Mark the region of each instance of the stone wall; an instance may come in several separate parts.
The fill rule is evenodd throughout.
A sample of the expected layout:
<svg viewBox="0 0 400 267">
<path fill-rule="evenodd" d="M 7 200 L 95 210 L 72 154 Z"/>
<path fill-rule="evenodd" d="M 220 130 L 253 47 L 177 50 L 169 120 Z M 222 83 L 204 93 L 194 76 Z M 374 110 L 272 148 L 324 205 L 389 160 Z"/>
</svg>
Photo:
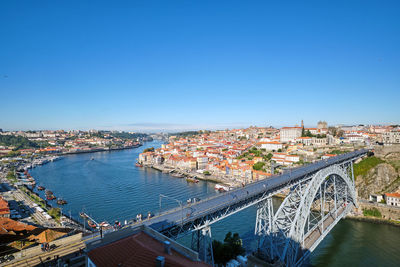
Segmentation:
<svg viewBox="0 0 400 267">
<path fill-rule="evenodd" d="M 376 156 L 382 158 L 386 158 L 392 154 L 400 154 L 400 145 L 386 145 L 384 146 L 374 146 L 374 152 Z"/>
<path fill-rule="evenodd" d="M 360 202 L 359 203 L 359 207 L 357 210 L 357 214 L 362 214 L 363 209 L 369 209 L 376 208 L 381 212 L 382 216 L 383 219 L 392 220 L 400 220 L 400 207 L 389 206 L 385 204 L 376 203 Z"/>
</svg>

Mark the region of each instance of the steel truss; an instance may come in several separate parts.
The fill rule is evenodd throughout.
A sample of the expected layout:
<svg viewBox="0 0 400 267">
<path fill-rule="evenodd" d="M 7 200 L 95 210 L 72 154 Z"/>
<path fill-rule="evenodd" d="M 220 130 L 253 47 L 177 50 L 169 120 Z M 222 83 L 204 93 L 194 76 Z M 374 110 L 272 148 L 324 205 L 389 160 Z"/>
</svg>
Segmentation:
<svg viewBox="0 0 400 267">
<path fill-rule="evenodd" d="M 259 248 L 265 251 L 270 259 L 277 259 L 291 266 L 298 264 L 307 258 L 307 254 L 313 250 L 330 230 L 350 209 L 350 205 L 356 205 L 352 161 L 363 155 L 359 155 L 341 163 L 310 172 L 270 189 L 266 188 L 262 193 L 248 196 L 221 208 L 205 212 L 193 218 L 187 217 L 183 214 L 181 222 L 174 224 L 167 228 L 157 229 L 163 234 L 173 239 L 177 239 L 186 235 L 192 233 L 192 248 L 198 251 L 203 261 L 213 264 L 211 236 L 211 224 L 212 224 L 251 206 L 258 205 L 255 234 L 259 236 Z M 285 199 L 275 214 L 271 199 L 273 195 L 286 189 L 290 189 L 290 193 Z M 321 234 L 317 241 L 305 251 L 305 243 L 316 228 L 320 230 Z M 334 213 L 334 222 L 329 226 L 325 227 L 320 222 L 326 219 Z M 320 207 L 320 216 L 309 211 L 314 208 L 317 202 Z M 343 205 L 348 205 L 343 209 Z"/>
<path fill-rule="evenodd" d="M 205 262 L 210 264 L 210 265 L 214 266 L 214 261 L 212 244 L 211 227 L 207 224 L 208 225 L 200 229 L 192 232 L 192 235 L 191 248 L 199 253 L 199 258 Z"/>
<path fill-rule="evenodd" d="M 307 259 L 310 254 L 337 223 L 343 217 L 350 211 L 353 205 L 357 205 L 353 174 L 353 168 L 352 161 L 348 161 L 340 164 L 330 166 L 304 179 L 296 185 L 291 187 L 289 194 L 282 203 L 278 210 L 274 213 L 271 197 L 258 204 L 257 216 L 255 230 L 255 234 L 259 236 L 259 250 L 263 252 L 269 260 L 274 262 L 279 261 L 289 266 L 299 266 Z"/>
</svg>

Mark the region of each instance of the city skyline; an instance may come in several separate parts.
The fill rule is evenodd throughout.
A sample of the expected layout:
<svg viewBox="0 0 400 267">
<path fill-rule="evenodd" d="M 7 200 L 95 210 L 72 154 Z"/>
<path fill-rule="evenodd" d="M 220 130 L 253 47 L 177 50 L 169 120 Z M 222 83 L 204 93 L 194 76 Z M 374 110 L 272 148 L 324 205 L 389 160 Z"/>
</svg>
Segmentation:
<svg viewBox="0 0 400 267">
<path fill-rule="evenodd" d="M 321 3 L 315 0 L 305 4 L 294 3 L 287 5 L 256 2 L 249 4 L 228 1 L 193 3 L 170 2 L 166 4 L 121 2 L 117 4 L 103 2 L 93 6 L 85 2 L 73 3 L 33 3 L 26 1 L 23 5 L 7 1 L 0 4 L 0 30 L 6 38 L 0 44 L 0 87 L 2 103 L 0 107 L 0 128 L 5 130 L 68 129 L 97 129 L 145 131 L 211 129 L 257 126 L 286 126 L 299 124 L 302 119 L 310 126 L 320 120 L 326 120 L 330 125 L 345 124 L 400 124 L 400 113 L 397 104 L 400 94 L 399 62 L 400 24 L 397 15 L 399 4 L 394 1 L 381 5 L 376 1 Z"/>
</svg>

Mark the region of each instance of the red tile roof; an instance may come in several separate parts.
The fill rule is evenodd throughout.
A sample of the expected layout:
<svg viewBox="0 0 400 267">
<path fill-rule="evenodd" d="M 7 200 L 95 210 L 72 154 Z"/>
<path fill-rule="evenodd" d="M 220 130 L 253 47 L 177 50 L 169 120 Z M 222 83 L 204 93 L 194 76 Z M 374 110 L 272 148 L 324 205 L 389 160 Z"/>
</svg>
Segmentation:
<svg viewBox="0 0 400 267">
<path fill-rule="evenodd" d="M 120 266 L 156 266 L 156 257 L 161 256 L 165 257 L 165 267 L 172 266 L 182 267 L 187 266 L 210 266 L 202 262 L 195 262 L 171 249 L 171 256 L 165 253 L 163 244 L 144 232 L 140 232 L 131 236 L 92 250 L 88 254 L 90 259 L 97 267 Z"/>
</svg>

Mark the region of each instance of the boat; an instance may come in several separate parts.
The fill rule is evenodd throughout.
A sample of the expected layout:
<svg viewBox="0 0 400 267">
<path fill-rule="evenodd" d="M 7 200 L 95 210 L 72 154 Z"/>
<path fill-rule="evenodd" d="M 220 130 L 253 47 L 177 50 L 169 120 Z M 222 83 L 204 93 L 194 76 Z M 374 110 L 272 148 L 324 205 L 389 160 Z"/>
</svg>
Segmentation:
<svg viewBox="0 0 400 267">
<path fill-rule="evenodd" d="M 112 227 L 108 222 L 104 221 L 105 222 L 101 222 L 99 225 L 99 227 L 100 227 L 104 230 L 111 229 Z"/>
<path fill-rule="evenodd" d="M 63 205 L 67 204 L 67 201 L 62 199 L 58 199 L 57 202 L 58 205 Z"/>
<path fill-rule="evenodd" d="M 57 198 L 53 195 L 47 195 L 46 199 L 49 200 L 53 200 Z"/>
<path fill-rule="evenodd" d="M 81 215 L 79 216 L 86 219 L 87 217 L 88 219 L 88 215 L 86 213 L 82 212 L 81 211 L 79 215 Z"/>
<path fill-rule="evenodd" d="M 216 184 L 214 188 L 219 191 L 221 192 L 225 192 L 230 190 L 231 189 L 227 186 L 219 184 Z"/>
<path fill-rule="evenodd" d="M 91 160 L 94 160 L 94 157 L 92 157 Z"/>
<path fill-rule="evenodd" d="M 45 187 L 41 186 L 39 186 L 36 188 L 40 191 L 46 190 L 45 189 Z"/>
<path fill-rule="evenodd" d="M 94 221 L 88 220 L 88 222 L 87 222 L 90 227 L 93 228 L 97 228 L 97 225 L 93 222 Z"/>
<path fill-rule="evenodd" d="M 138 162 L 136 162 L 135 165 L 137 167 L 143 167 L 143 165 Z"/>
<path fill-rule="evenodd" d="M 194 183 L 198 183 L 199 181 L 199 180 L 195 178 L 191 178 L 190 177 L 186 178 L 186 181 L 189 182 Z"/>
<path fill-rule="evenodd" d="M 53 195 L 53 192 L 49 190 L 46 190 L 45 194 L 48 195 Z"/>
<path fill-rule="evenodd" d="M 184 176 L 178 173 L 174 173 L 172 174 L 171 175 L 171 176 L 179 178 L 182 178 Z"/>
</svg>

